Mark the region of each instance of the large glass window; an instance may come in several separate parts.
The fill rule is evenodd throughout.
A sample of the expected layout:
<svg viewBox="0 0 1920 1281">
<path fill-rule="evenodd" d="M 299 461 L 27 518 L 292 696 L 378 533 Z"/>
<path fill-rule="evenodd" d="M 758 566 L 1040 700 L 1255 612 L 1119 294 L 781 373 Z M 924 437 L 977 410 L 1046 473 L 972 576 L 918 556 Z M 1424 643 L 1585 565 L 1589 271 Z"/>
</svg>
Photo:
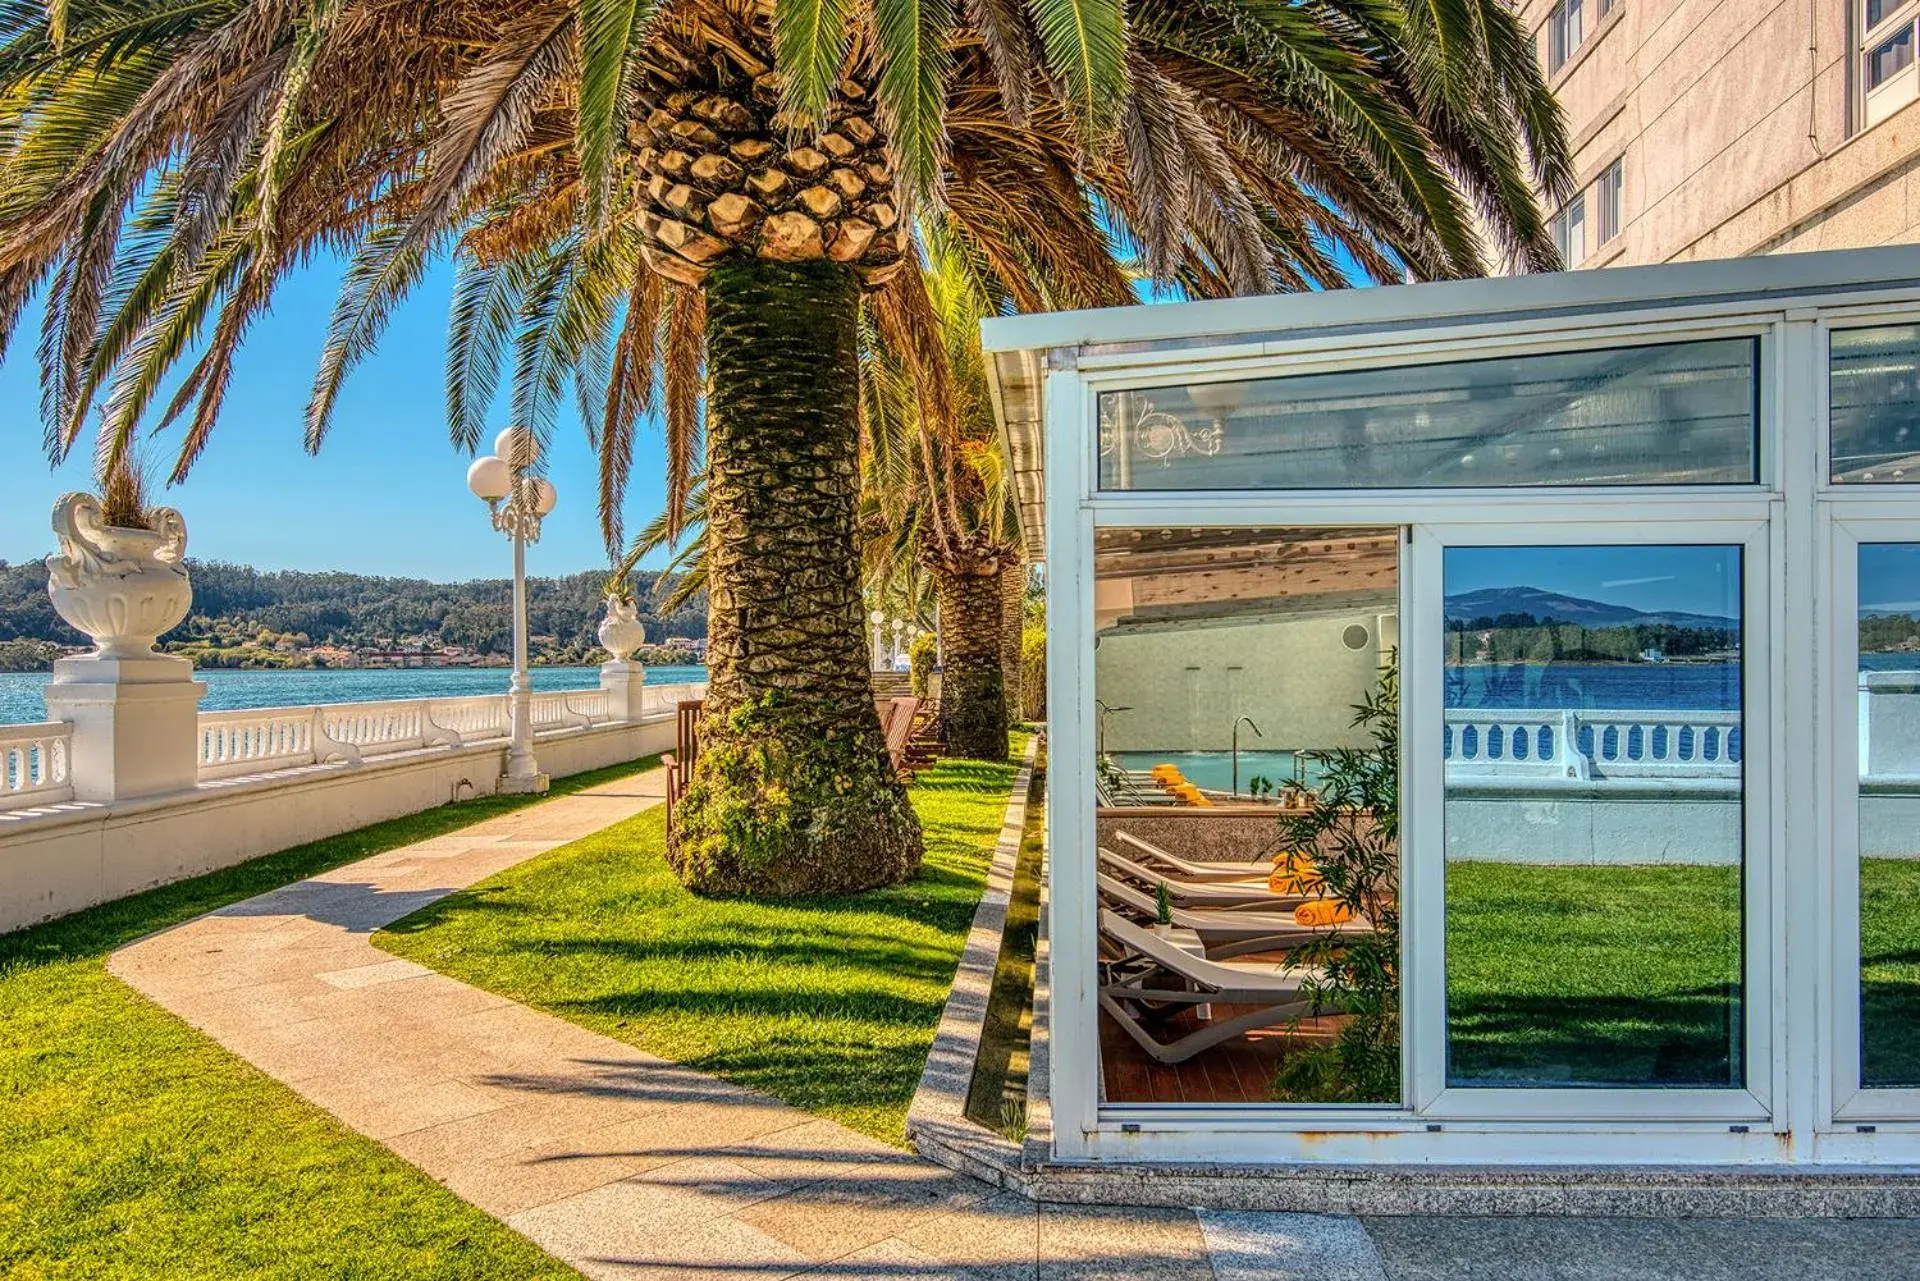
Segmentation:
<svg viewBox="0 0 1920 1281">
<path fill-rule="evenodd" d="M 1734 1087 L 1743 1084 L 1742 551 L 1737 546 L 1458 546 L 1445 551 L 1445 916 L 1448 1085 L 1460 1087 Z"/>
<path fill-rule="evenodd" d="M 1739 338 L 1151 388 L 1102 394 L 1099 403 L 1099 477 L 1102 490 L 1399 488 L 1750 483 L 1757 476 L 1757 339 Z"/>
<path fill-rule="evenodd" d="M 1830 343 L 1830 383 L 1831 479 L 1837 483 L 1920 483 L 1920 323 L 1832 331 Z"/>
<path fill-rule="evenodd" d="M 1862 544 L 1858 554 L 1859 843 L 1861 919 L 1861 1084 L 1867 1087 L 1920 1087 L 1920 543 Z"/>
<path fill-rule="evenodd" d="M 1100 529 L 1095 556 L 1099 1015 L 1103 1098 L 1113 1103 L 1396 1103 L 1400 1101 L 1397 622 L 1399 529 Z"/>
</svg>

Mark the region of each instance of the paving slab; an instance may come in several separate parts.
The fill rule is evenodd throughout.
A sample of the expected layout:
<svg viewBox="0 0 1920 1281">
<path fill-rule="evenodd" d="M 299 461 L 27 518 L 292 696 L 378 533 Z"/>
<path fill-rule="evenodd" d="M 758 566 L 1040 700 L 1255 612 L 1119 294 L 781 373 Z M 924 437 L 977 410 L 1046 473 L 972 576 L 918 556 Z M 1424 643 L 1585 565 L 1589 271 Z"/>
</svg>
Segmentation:
<svg viewBox="0 0 1920 1281">
<path fill-rule="evenodd" d="M 1915 1281 L 1920 1275 L 1920 1221 L 1896 1219 L 1698 1219 L 1413 1216 L 1368 1218 L 1364 1222 L 1392 1281 Z"/>
<path fill-rule="evenodd" d="M 1388 1281 L 1380 1254 L 1360 1221 L 1348 1216 L 1276 1213 L 1219 1212 L 1203 1210 L 1197 1215 L 1217 1281 Z"/>
</svg>

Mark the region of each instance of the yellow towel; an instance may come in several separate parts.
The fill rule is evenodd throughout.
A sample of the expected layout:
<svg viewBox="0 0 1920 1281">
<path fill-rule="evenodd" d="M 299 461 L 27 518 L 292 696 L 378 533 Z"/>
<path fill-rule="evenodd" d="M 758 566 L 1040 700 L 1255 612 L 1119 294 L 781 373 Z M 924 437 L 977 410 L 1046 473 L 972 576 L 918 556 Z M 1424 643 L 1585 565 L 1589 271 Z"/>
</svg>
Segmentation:
<svg viewBox="0 0 1920 1281">
<path fill-rule="evenodd" d="M 1324 878 L 1308 855 L 1299 851 L 1288 851 L 1276 856 L 1274 868 L 1267 882 L 1272 893 L 1287 896 L 1307 896 L 1319 894 L 1324 890 Z"/>
<path fill-rule="evenodd" d="M 1354 912 L 1344 903 L 1329 899 L 1320 899 L 1302 904 L 1295 909 L 1294 917 L 1297 924 L 1304 927 L 1315 928 L 1347 922 L 1354 918 Z"/>
<path fill-rule="evenodd" d="M 1182 772 L 1179 767 L 1171 763 L 1160 763 L 1153 766 L 1149 772 L 1150 776 L 1157 780 L 1166 781 L 1178 781 L 1182 776 Z"/>
</svg>

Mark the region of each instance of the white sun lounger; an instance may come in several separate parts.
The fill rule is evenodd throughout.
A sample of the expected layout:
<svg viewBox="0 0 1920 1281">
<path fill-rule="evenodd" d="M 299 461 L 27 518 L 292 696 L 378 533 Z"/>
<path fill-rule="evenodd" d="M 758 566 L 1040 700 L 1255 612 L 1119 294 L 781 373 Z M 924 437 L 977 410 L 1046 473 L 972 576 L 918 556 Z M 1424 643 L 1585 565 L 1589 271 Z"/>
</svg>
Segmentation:
<svg viewBox="0 0 1920 1281">
<path fill-rule="evenodd" d="M 1317 1013 L 1312 999 L 1300 990 L 1313 971 L 1281 964 L 1242 961 L 1220 962 L 1196 957 L 1109 909 L 1102 909 L 1098 918 L 1102 942 L 1108 955 L 1098 993 L 1099 1006 L 1156 1062 L 1172 1065 L 1249 1032 Z M 1159 1040 L 1149 1025 L 1183 1009 L 1210 1006 L 1215 1003 L 1254 1007 L 1224 1020 L 1207 1019 L 1202 1027 L 1170 1041 Z"/>
<path fill-rule="evenodd" d="M 1161 883 L 1167 884 L 1169 896 L 1175 905 L 1194 908 L 1224 908 L 1249 907 L 1290 910 L 1309 900 L 1307 896 L 1288 896 L 1275 894 L 1269 888 L 1265 877 L 1255 880 L 1201 883 L 1188 881 L 1166 870 L 1147 867 L 1103 846 L 1098 849 L 1099 869 L 1118 879 L 1130 880 L 1151 890 Z"/>
<path fill-rule="evenodd" d="M 1249 909 L 1194 910 L 1175 906 L 1171 911 L 1172 924 L 1197 934 L 1208 958 L 1218 960 L 1254 953 L 1288 950 L 1330 936 L 1371 932 L 1372 926 L 1362 917 L 1330 926 L 1314 927 L 1298 925 L 1289 910 L 1268 912 Z M 1152 918 L 1158 906 L 1152 893 L 1103 873 L 1096 876 L 1102 905 Z"/>
<path fill-rule="evenodd" d="M 1275 867 L 1272 859 L 1255 862 L 1196 862 L 1183 859 L 1157 845 L 1124 831 L 1115 831 L 1116 842 L 1129 847 L 1129 856 L 1148 864 L 1161 864 L 1181 874 L 1183 879 L 1193 882 L 1265 879 Z"/>
</svg>

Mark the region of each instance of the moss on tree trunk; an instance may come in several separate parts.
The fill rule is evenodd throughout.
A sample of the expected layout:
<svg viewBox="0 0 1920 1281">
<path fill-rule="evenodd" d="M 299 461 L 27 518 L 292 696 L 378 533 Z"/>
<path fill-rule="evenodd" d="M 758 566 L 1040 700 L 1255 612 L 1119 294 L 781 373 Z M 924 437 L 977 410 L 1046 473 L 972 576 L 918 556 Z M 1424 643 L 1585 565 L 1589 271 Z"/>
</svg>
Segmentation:
<svg viewBox="0 0 1920 1281">
<path fill-rule="evenodd" d="M 1000 638 L 1000 659 L 1004 696 L 1009 724 L 1020 721 L 1023 701 L 1022 684 L 1022 646 L 1026 576 L 1025 566 L 1015 554 L 1004 563 L 999 575 L 1001 603 Z"/>
<path fill-rule="evenodd" d="M 939 567 L 935 572 L 941 623 L 942 666 L 941 703 L 947 754 L 957 757 L 997 761 L 1006 759 L 1009 749 L 1007 712 L 1002 677 L 1000 648 L 1001 592 L 998 572 L 958 573 Z"/>
<path fill-rule="evenodd" d="M 857 434 L 859 285 L 852 269 L 830 262 L 784 263 L 738 256 L 717 264 L 706 278 L 709 379 L 707 442 L 708 687 L 699 760 L 669 836 L 669 858 L 681 879 L 696 891 L 789 896 L 847 892 L 896 882 L 914 875 L 923 856 L 919 822 L 887 759 L 870 685 L 854 528 L 859 479 Z"/>
</svg>

